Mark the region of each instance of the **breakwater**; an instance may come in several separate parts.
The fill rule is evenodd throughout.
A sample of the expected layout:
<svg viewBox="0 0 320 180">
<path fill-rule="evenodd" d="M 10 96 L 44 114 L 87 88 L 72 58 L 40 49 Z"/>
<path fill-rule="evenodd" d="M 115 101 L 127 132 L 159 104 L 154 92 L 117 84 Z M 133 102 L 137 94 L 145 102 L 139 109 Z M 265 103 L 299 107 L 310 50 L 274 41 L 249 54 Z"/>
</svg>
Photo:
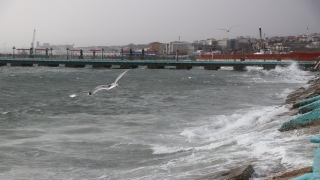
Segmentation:
<svg viewBox="0 0 320 180">
<path fill-rule="evenodd" d="M 300 88 L 290 94 L 286 102 L 292 105 L 292 110 L 296 112 L 295 117 L 288 121 L 283 123 L 281 127 L 278 130 L 282 132 L 287 131 L 298 129 L 314 127 L 319 129 L 320 119 L 320 79 L 318 74 L 316 78 L 308 82 L 309 86 L 306 88 Z M 312 167 L 307 167 L 289 172 L 287 172 L 279 176 L 275 176 L 271 179 L 289 178 L 295 180 L 305 180 L 318 179 L 320 176 L 320 171 L 319 167 L 320 161 L 320 149 L 319 147 L 315 150 L 314 155 L 313 163 Z M 316 143 L 320 143 L 320 138 L 318 138 L 320 135 L 318 133 L 318 137 L 311 137 L 309 142 Z"/>
</svg>

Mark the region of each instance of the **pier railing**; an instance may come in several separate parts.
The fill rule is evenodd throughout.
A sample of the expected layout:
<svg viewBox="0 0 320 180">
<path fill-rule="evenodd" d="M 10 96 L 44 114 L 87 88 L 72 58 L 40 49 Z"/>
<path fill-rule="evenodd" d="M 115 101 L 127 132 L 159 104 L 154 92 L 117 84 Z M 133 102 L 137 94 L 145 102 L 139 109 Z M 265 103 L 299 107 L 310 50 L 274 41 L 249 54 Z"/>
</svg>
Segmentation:
<svg viewBox="0 0 320 180">
<path fill-rule="evenodd" d="M 71 53 L 69 55 L 65 54 L 57 54 L 53 55 L 49 54 L 50 55 L 39 54 L 35 54 L 32 58 L 39 59 L 80 59 L 80 55 L 79 55 Z M 94 55 L 83 55 L 82 59 L 90 59 L 94 60 L 105 59 L 114 60 L 129 59 L 129 55 L 120 56 L 110 55 L 105 55 L 105 53 L 102 57 L 102 55 L 98 55 L 92 56 Z M 143 59 L 154 60 L 176 60 L 176 56 L 172 55 L 162 55 L 158 56 L 152 55 L 145 55 Z M 3 54 L 0 53 L 0 58 L 21 58 L 25 59 L 26 58 L 30 58 L 28 54 L 14 54 L 14 55 L 9 53 Z M 197 56 L 190 56 L 184 55 L 186 56 L 180 56 L 180 54 L 178 60 L 196 60 Z M 140 60 L 142 59 L 140 55 L 133 55 L 130 59 L 133 60 Z"/>
</svg>

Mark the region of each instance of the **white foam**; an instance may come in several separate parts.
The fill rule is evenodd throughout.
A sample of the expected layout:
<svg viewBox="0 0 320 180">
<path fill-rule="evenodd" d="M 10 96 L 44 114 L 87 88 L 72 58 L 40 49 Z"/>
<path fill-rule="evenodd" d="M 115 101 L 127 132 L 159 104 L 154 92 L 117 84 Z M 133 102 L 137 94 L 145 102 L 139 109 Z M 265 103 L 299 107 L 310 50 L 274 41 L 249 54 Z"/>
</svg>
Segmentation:
<svg viewBox="0 0 320 180">
<path fill-rule="evenodd" d="M 169 154 L 178 152 L 183 151 L 193 150 L 191 149 L 193 148 L 188 148 L 176 147 L 172 147 L 160 146 L 156 146 L 152 148 L 153 150 L 153 154 Z"/>
<path fill-rule="evenodd" d="M 311 159 L 305 158 L 305 154 L 302 153 L 298 154 L 294 152 L 301 151 L 302 146 L 298 145 L 302 143 L 298 141 L 304 141 L 309 138 L 305 136 L 298 136 L 294 133 L 292 133 L 292 136 L 285 136 L 279 132 L 274 131 L 268 134 L 264 133 L 260 135 L 255 135 L 259 137 L 259 141 L 257 141 L 248 146 L 252 149 L 251 153 L 253 158 L 254 157 L 262 161 L 269 161 L 269 163 L 275 163 L 278 158 L 283 166 L 288 167 L 294 167 L 307 166 L 311 165 Z"/>
<path fill-rule="evenodd" d="M 264 67 L 250 66 L 246 66 L 245 69 L 249 71 L 251 71 L 262 70 L 263 68 Z"/>
<path fill-rule="evenodd" d="M 223 66 L 219 69 L 219 71 L 224 70 L 233 70 L 233 67 Z"/>
<path fill-rule="evenodd" d="M 294 83 L 306 83 L 306 81 L 310 79 L 310 72 L 299 69 L 299 68 L 296 62 L 293 62 L 290 66 L 286 67 L 276 66 L 276 68 L 271 70 L 265 70 L 253 68 L 247 68 L 249 72 L 249 74 L 256 73 L 257 73 L 257 78 L 260 80 L 254 79 L 254 82 L 260 83 L 269 82 L 275 82 Z"/>
<path fill-rule="evenodd" d="M 198 78 L 194 77 L 188 76 L 190 77 L 182 78 L 183 79 L 187 79 L 191 80 L 192 79 L 196 80 Z"/>
<path fill-rule="evenodd" d="M 186 129 L 181 132 L 180 135 L 187 137 L 188 137 L 188 140 L 201 138 L 205 138 L 205 134 L 206 135 L 211 133 L 211 130 L 208 129 L 208 126 L 198 126 L 200 127 L 195 127 L 195 128 L 191 130 L 192 129 Z"/>
<path fill-rule="evenodd" d="M 69 97 L 74 98 L 78 97 L 78 94 L 74 93 L 76 94 L 73 94 L 69 95 Z"/>
<path fill-rule="evenodd" d="M 287 87 L 284 91 L 279 94 L 277 94 L 278 98 L 283 98 L 283 99 L 287 98 L 287 96 L 295 89 L 288 88 Z"/>
<path fill-rule="evenodd" d="M 185 142 L 180 144 L 153 145 L 153 154 L 166 154 L 190 151 L 194 156 L 206 154 L 205 158 L 194 157 L 195 162 L 209 161 L 218 157 L 221 166 L 227 166 L 231 163 L 236 163 L 243 158 L 251 158 L 258 159 L 258 162 L 255 162 L 259 173 L 263 172 L 266 164 L 273 164 L 277 168 L 277 163 L 281 163 L 285 167 L 293 166 L 310 165 L 311 161 L 304 158 L 304 155 L 294 155 L 291 151 L 299 151 L 298 143 L 296 142 L 306 139 L 308 135 L 298 136 L 294 133 L 290 134 L 283 134 L 277 130 L 281 125 L 283 121 L 289 119 L 282 114 L 289 111 L 285 106 L 274 106 L 270 107 L 257 107 L 245 112 L 240 111 L 230 115 L 222 115 L 213 117 L 208 120 L 204 121 L 203 125 L 194 122 L 194 127 L 190 127 L 183 129 L 180 135 L 185 138 Z M 192 163 L 191 159 L 188 163 Z M 210 153 L 209 157 L 207 153 Z"/>
<path fill-rule="evenodd" d="M 223 117 L 227 119 L 222 120 L 226 123 L 222 129 L 216 132 L 217 133 L 233 132 L 242 129 L 242 131 L 253 130 L 258 127 L 265 124 L 273 121 L 275 116 L 285 112 L 286 112 L 290 111 L 283 106 L 279 107 L 275 106 L 270 106 L 272 107 L 257 107 L 243 114 L 239 113 L 236 113 L 229 116 L 225 116 Z"/>
<path fill-rule="evenodd" d="M 105 179 L 109 177 L 108 175 L 103 175 L 97 178 L 95 179 Z"/>
</svg>

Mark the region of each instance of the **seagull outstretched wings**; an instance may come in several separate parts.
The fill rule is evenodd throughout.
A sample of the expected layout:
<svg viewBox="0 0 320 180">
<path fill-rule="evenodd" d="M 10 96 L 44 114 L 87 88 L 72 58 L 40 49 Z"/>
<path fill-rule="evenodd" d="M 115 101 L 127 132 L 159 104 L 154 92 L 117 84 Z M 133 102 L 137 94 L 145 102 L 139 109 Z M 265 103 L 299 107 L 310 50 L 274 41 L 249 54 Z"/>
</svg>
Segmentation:
<svg viewBox="0 0 320 180">
<path fill-rule="evenodd" d="M 240 26 L 241 25 L 236 25 L 238 26 L 234 26 L 228 29 L 217 29 L 220 30 L 226 30 L 224 31 L 229 32 L 232 28 Z"/>
<path fill-rule="evenodd" d="M 109 90 L 114 88 L 118 86 L 117 81 L 118 83 L 118 80 L 130 69 L 127 69 L 127 70 L 119 75 L 114 82 L 108 85 L 100 85 L 98 86 L 88 93 L 88 95 L 92 95 L 98 91 L 101 90 Z"/>
</svg>

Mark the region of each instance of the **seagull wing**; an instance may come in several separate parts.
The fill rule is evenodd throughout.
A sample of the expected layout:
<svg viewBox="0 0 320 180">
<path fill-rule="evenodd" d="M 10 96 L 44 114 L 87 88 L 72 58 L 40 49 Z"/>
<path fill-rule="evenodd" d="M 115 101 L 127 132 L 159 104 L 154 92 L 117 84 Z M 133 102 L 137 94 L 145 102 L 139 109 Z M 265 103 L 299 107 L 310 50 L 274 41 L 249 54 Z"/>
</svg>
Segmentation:
<svg viewBox="0 0 320 180">
<path fill-rule="evenodd" d="M 100 85 L 98 86 L 91 91 L 92 95 L 93 94 L 100 90 L 109 90 L 115 87 L 111 85 Z"/>
<path fill-rule="evenodd" d="M 92 95 L 98 91 L 103 90 L 109 90 L 116 87 L 117 86 L 117 82 L 129 69 L 119 75 L 116 79 L 115 82 L 108 85 L 100 85 L 95 88 L 91 91 L 90 90 L 89 95 Z"/>
<path fill-rule="evenodd" d="M 235 26 L 234 26 L 229 29 L 231 29 L 235 27 L 241 26 L 239 25 Z"/>
<path fill-rule="evenodd" d="M 219 30 L 223 30 L 227 31 L 227 29 L 216 29 Z"/>
<path fill-rule="evenodd" d="M 119 75 L 116 79 L 114 83 L 115 85 L 119 79 L 130 69 L 127 69 L 127 70 Z"/>
</svg>

